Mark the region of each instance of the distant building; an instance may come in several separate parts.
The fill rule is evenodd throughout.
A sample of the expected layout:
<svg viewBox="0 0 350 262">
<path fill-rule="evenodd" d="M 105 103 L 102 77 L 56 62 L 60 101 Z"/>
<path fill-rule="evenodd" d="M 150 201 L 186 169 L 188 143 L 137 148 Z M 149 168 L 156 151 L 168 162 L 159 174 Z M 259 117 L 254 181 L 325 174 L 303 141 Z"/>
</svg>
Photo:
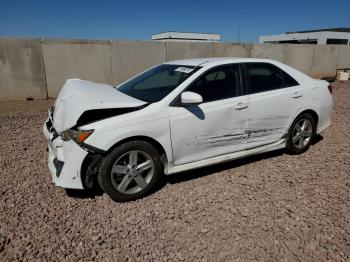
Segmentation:
<svg viewBox="0 0 350 262">
<path fill-rule="evenodd" d="M 293 32 L 288 32 L 284 34 L 276 35 L 268 35 L 259 37 L 259 43 L 267 43 L 276 44 L 281 43 L 304 44 L 335 44 L 350 45 L 350 28 L 331 28 L 329 29 L 324 29 L 303 31 Z"/>
<path fill-rule="evenodd" d="M 221 37 L 220 34 L 203 33 L 199 33 L 179 32 L 165 32 L 161 33 L 152 35 L 152 40 L 163 41 L 182 41 L 211 42 L 219 42 Z"/>
</svg>

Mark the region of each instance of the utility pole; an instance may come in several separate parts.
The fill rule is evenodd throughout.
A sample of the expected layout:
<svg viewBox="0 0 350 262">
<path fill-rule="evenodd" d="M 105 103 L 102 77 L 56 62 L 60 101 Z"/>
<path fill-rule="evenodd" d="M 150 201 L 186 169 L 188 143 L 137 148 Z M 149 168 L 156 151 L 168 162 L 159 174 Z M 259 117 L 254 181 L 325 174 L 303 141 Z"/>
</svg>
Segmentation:
<svg viewBox="0 0 350 262">
<path fill-rule="evenodd" d="M 241 17 L 247 13 L 247 12 L 244 11 L 240 13 L 238 19 L 238 43 L 240 43 L 240 35 L 241 27 L 240 29 L 241 25 Z"/>
</svg>

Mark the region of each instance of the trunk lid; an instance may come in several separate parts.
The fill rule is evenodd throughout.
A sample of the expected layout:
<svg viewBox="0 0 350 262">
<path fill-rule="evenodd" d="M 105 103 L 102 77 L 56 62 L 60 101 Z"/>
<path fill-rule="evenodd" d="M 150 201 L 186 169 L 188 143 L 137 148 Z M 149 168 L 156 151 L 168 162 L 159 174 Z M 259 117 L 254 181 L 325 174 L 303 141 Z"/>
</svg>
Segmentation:
<svg viewBox="0 0 350 262">
<path fill-rule="evenodd" d="M 103 84 L 77 79 L 68 79 L 59 94 L 54 106 L 53 121 L 53 125 L 57 132 L 61 132 L 74 126 L 79 118 L 85 111 L 95 109 L 120 108 L 131 108 L 143 105 L 147 103 L 122 93 L 108 84 Z"/>
</svg>

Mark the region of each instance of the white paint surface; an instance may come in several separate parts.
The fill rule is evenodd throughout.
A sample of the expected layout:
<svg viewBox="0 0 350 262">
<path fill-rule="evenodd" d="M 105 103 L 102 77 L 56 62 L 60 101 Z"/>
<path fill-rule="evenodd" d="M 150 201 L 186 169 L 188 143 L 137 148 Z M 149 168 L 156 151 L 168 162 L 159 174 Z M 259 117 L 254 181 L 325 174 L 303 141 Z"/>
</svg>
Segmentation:
<svg viewBox="0 0 350 262">
<path fill-rule="evenodd" d="M 187 170 L 277 149 L 285 147 L 285 135 L 294 119 L 302 112 L 306 110 L 313 110 L 318 116 L 317 134 L 329 126 L 332 106 L 332 98 L 327 87 L 329 82 L 313 79 L 294 69 L 276 61 L 264 59 L 232 58 L 205 58 L 201 59 L 181 60 L 166 63 L 184 66 L 201 66 L 201 68 L 188 78 L 173 91 L 160 101 L 149 105 L 140 110 L 112 117 L 79 127 L 95 131 L 86 139 L 86 144 L 106 151 L 122 140 L 142 136 L 155 140 L 161 145 L 166 154 L 165 173 L 169 174 Z M 182 93 L 195 80 L 206 71 L 218 65 L 241 63 L 243 62 L 264 62 L 273 64 L 279 67 L 296 79 L 300 85 L 292 87 L 204 103 L 191 107 L 171 106 L 171 102 Z M 55 112 L 53 120 L 55 129 L 59 133 L 74 126 L 80 115 L 87 110 L 102 108 L 114 108 L 137 107 L 146 103 L 121 93 L 110 86 L 81 80 L 68 80 L 57 99 Z M 82 188 L 80 169 L 83 161 L 88 152 L 72 141 L 64 141 L 59 137 L 50 142 L 49 166 L 52 173 L 54 183 L 59 186 L 70 188 Z M 55 177 L 55 169 L 52 163 L 54 157 L 66 163 L 59 178 Z M 49 140 L 53 138 L 53 130 L 49 131 L 44 124 L 44 136 Z M 263 131 L 258 135 L 247 136 L 255 131 Z"/>
</svg>

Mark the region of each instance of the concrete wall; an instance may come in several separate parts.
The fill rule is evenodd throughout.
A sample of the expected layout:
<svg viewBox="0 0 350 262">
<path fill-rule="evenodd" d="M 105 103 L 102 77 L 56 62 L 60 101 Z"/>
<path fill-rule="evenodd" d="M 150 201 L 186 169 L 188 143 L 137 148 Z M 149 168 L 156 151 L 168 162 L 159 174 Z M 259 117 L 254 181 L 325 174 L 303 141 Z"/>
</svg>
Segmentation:
<svg viewBox="0 0 350 262">
<path fill-rule="evenodd" d="M 213 56 L 216 57 L 251 57 L 251 54 L 252 44 L 244 44 L 224 43 L 219 43 L 215 42 L 214 44 L 213 42 Z"/>
<path fill-rule="evenodd" d="M 212 43 L 200 42 L 166 42 L 166 60 L 168 61 L 181 59 L 185 59 L 203 57 L 212 57 L 213 55 L 213 45 Z"/>
<path fill-rule="evenodd" d="M 251 57 L 254 58 L 266 58 L 276 60 L 282 62 L 284 61 L 284 50 L 285 46 L 283 45 L 275 45 L 261 44 L 257 45 L 255 44 L 252 49 L 251 52 Z"/>
<path fill-rule="evenodd" d="M 99 41 L 55 40 L 43 40 L 42 44 L 47 84 L 48 97 L 57 97 L 58 94 L 63 85 L 68 78 L 79 78 L 103 83 L 112 84 L 112 76 L 110 50 L 110 41 Z"/>
<path fill-rule="evenodd" d="M 40 39 L 0 39 L 0 100 L 21 100 L 29 98 L 38 99 L 42 99 L 47 98 L 45 77 L 42 53 L 42 49 Z"/>
<path fill-rule="evenodd" d="M 335 74 L 336 72 L 338 56 L 338 50 L 337 46 L 320 45 L 316 45 L 314 48 L 314 52 L 312 65 L 311 70 L 311 75 L 316 78 L 320 78 L 324 76 L 326 76 L 331 73 Z"/>
<path fill-rule="evenodd" d="M 337 63 L 336 67 L 339 68 L 350 68 L 350 46 L 339 46 L 338 49 L 338 56 Z"/>
<path fill-rule="evenodd" d="M 296 68 L 305 73 L 317 78 L 334 76 L 337 68 L 350 68 L 350 46 L 331 45 L 269 45 L 224 43 L 178 42 L 132 41 L 126 41 L 68 40 L 44 39 L 14 39 L 0 38 L 0 100 L 12 100 L 25 99 L 30 97 L 36 99 L 44 99 L 48 97 L 56 97 L 67 78 L 78 78 L 111 84 L 118 84 L 154 65 L 171 60 L 201 57 L 251 57 L 275 59 Z"/>
<path fill-rule="evenodd" d="M 309 75 L 311 75 L 311 69 L 313 61 L 314 47 L 313 45 L 285 45 L 284 50 L 284 57 L 282 62 L 295 68 Z"/>
<path fill-rule="evenodd" d="M 112 77 L 114 85 L 118 84 L 143 71 L 148 68 L 166 61 L 166 48 L 165 43 L 161 42 L 147 41 L 112 41 L 111 44 Z"/>
</svg>

